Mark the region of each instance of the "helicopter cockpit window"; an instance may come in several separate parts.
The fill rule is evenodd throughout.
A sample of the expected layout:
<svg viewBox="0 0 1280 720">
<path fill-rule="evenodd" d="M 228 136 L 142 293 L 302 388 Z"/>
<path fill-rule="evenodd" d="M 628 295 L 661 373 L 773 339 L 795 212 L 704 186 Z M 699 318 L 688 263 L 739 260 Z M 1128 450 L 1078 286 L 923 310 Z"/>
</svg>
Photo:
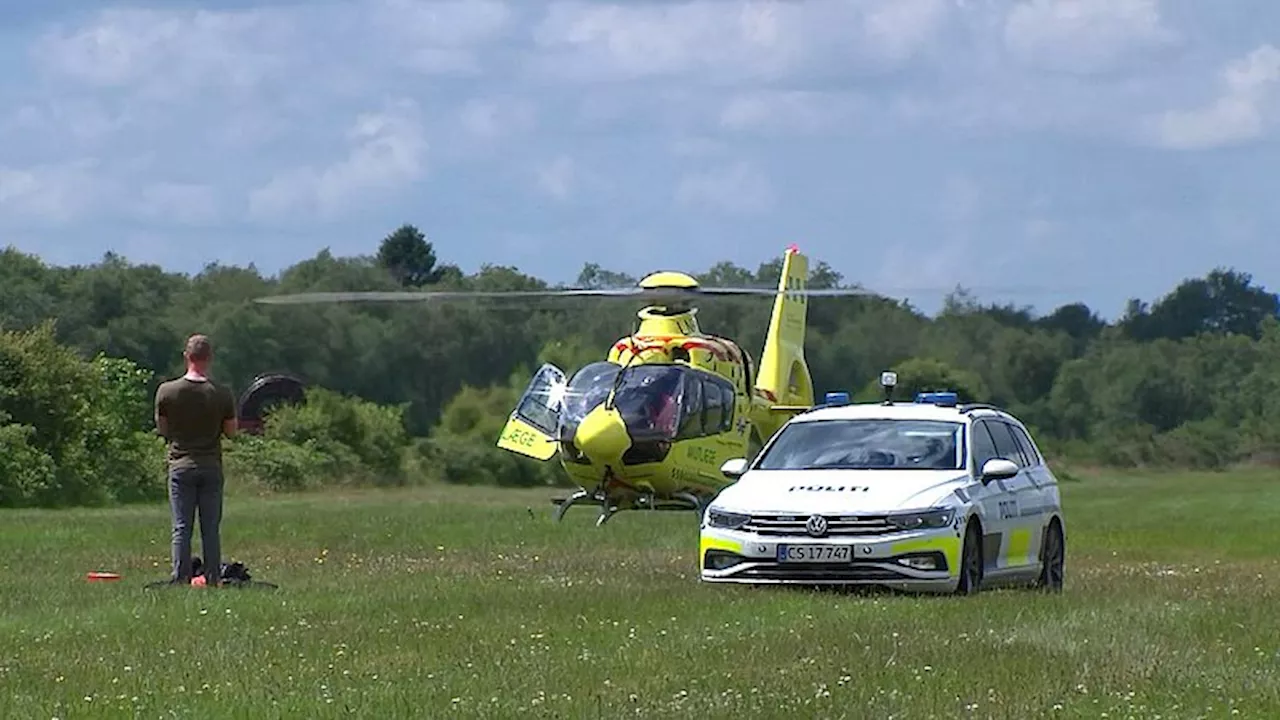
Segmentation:
<svg viewBox="0 0 1280 720">
<path fill-rule="evenodd" d="M 756 468 L 763 470 L 867 469 L 961 470 L 965 468 L 963 424 L 943 421 L 873 419 L 851 419 L 798 422 L 787 425 L 759 459 Z"/>
<path fill-rule="evenodd" d="M 722 398 L 724 409 L 721 431 L 727 431 L 732 428 L 734 419 L 734 413 L 736 401 L 736 394 L 734 388 L 727 383 L 718 383 Z"/>
<path fill-rule="evenodd" d="M 703 378 L 703 389 L 705 413 L 704 426 L 707 433 L 716 433 L 722 430 L 724 423 L 724 399 L 718 384 L 710 378 Z"/>
<path fill-rule="evenodd" d="M 668 365 L 640 365 L 629 368 L 624 372 L 615 397 L 615 404 L 633 438 L 646 437 L 675 438 L 680 416 L 680 399 L 683 389 L 683 380 L 688 370 L 680 366 Z"/>
<path fill-rule="evenodd" d="M 571 431 L 579 425 L 585 416 L 602 403 L 606 399 L 621 368 L 618 364 L 600 361 L 586 365 L 578 370 L 569 381 L 562 401 L 561 420 L 561 427 Z"/>
<path fill-rule="evenodd" d="M 703 385 L 698 375 L 687 371 L 684 377 L 684 391 L 681 401 L 681 417 L 679 431 L 677 435 L 677 439 L 685 439 L 701 437 L 705 435 L 703 420 Z"/>
</svg>

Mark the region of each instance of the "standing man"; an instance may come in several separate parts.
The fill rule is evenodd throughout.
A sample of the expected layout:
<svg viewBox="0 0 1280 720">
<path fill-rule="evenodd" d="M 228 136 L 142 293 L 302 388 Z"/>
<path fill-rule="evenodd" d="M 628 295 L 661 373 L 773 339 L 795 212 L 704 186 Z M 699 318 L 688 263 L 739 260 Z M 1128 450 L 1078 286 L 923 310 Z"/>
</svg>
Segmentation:
<svg viewBox="0 0 1280 720">
<path fill-rule="evenodd" d="M 232 437 L 236 431 L 236 400 L 229 389 L 215 384 L 207 377 L 214 353 L 207 336 L 196 334 L 187 339 L 184 355 L 187 369 L 185 376 L 160 384 L 155 397 L 155 419 L 158 432 L 168 443 L 168 486 L 173 521 L 171 555 L 173 583 L 189 584 L 192 579 L 192 540 L 195 515 L 199 511 L 205 585 L 220 585 L 221 552 L 220 533 L 224 480 L 221 452 L 222 436 Z"/>
</svg>

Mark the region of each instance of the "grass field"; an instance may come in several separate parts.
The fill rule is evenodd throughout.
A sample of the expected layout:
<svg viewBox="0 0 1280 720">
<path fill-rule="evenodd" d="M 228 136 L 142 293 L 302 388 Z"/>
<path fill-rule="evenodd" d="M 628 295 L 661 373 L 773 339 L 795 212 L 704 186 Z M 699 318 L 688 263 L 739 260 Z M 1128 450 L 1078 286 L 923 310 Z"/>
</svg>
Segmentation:
<svg viewBox="0 0 1280 720">
<path fill-rule="evenodd" d="M 572 511 L 560 527 L 551 522 L 548 493 L 452 488 L 267 499 L 236 497 L 228 505 L 224 529 L 228 559 L 244 561 L 258 578 L 280 583 L 279 591 L 141 590 L 167 573 L 167 510 L 164 506 L 90 511 L 0 513 L 0 718 L 163 717 L 533 717 L 1116 718 L 1280 717 L 1280 477 L 1260 474 L 1096 477 L 1063 486 L 1068 518 L 1067 591 L 1059 597 L 1014 590 L 961 599 L 699 585 L 694 516 L 670 513 L 619 515 L 603 530 L 594 527 L 592 510 Z M 86 583 L 85 573 L 96 568 L 121 572 L 118 583 Z"/>
</svg>

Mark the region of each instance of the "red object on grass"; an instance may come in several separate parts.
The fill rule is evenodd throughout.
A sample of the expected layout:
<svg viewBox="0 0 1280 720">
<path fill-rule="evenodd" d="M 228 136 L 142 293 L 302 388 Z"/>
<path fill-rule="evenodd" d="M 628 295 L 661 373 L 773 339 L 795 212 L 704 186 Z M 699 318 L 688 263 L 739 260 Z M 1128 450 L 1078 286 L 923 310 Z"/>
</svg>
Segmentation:
<svg viewBox="0 0 1280 720">
<path fill-rule="evenodd" d="M 112 581 L 122 579 L 120 574 L 108 572 L 95 571 L 87 573 L 87 580 L 91 582 Z"/>
<path fill-rule="evenodd" d="M 191 580 L 191 586 L 206 586 L 206 578 L 202 575 L 195 577 Z"/>
</svg>

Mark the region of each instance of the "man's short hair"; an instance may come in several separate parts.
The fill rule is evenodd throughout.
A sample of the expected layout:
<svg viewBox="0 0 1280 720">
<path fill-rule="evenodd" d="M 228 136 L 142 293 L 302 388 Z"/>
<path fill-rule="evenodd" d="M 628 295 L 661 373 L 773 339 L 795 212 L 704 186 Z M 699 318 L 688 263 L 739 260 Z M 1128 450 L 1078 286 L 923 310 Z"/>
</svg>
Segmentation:
<svg viewBox="0 0 1280 720">
<path fill-rule="evenodd" d="M 211 359 L 213 351 L 211 342 L 208 337 L 202 334 L 198 334 L 190 336 L 186 343 L 184 354 L 192 360 L 202 362 Z"/>
</svg>

